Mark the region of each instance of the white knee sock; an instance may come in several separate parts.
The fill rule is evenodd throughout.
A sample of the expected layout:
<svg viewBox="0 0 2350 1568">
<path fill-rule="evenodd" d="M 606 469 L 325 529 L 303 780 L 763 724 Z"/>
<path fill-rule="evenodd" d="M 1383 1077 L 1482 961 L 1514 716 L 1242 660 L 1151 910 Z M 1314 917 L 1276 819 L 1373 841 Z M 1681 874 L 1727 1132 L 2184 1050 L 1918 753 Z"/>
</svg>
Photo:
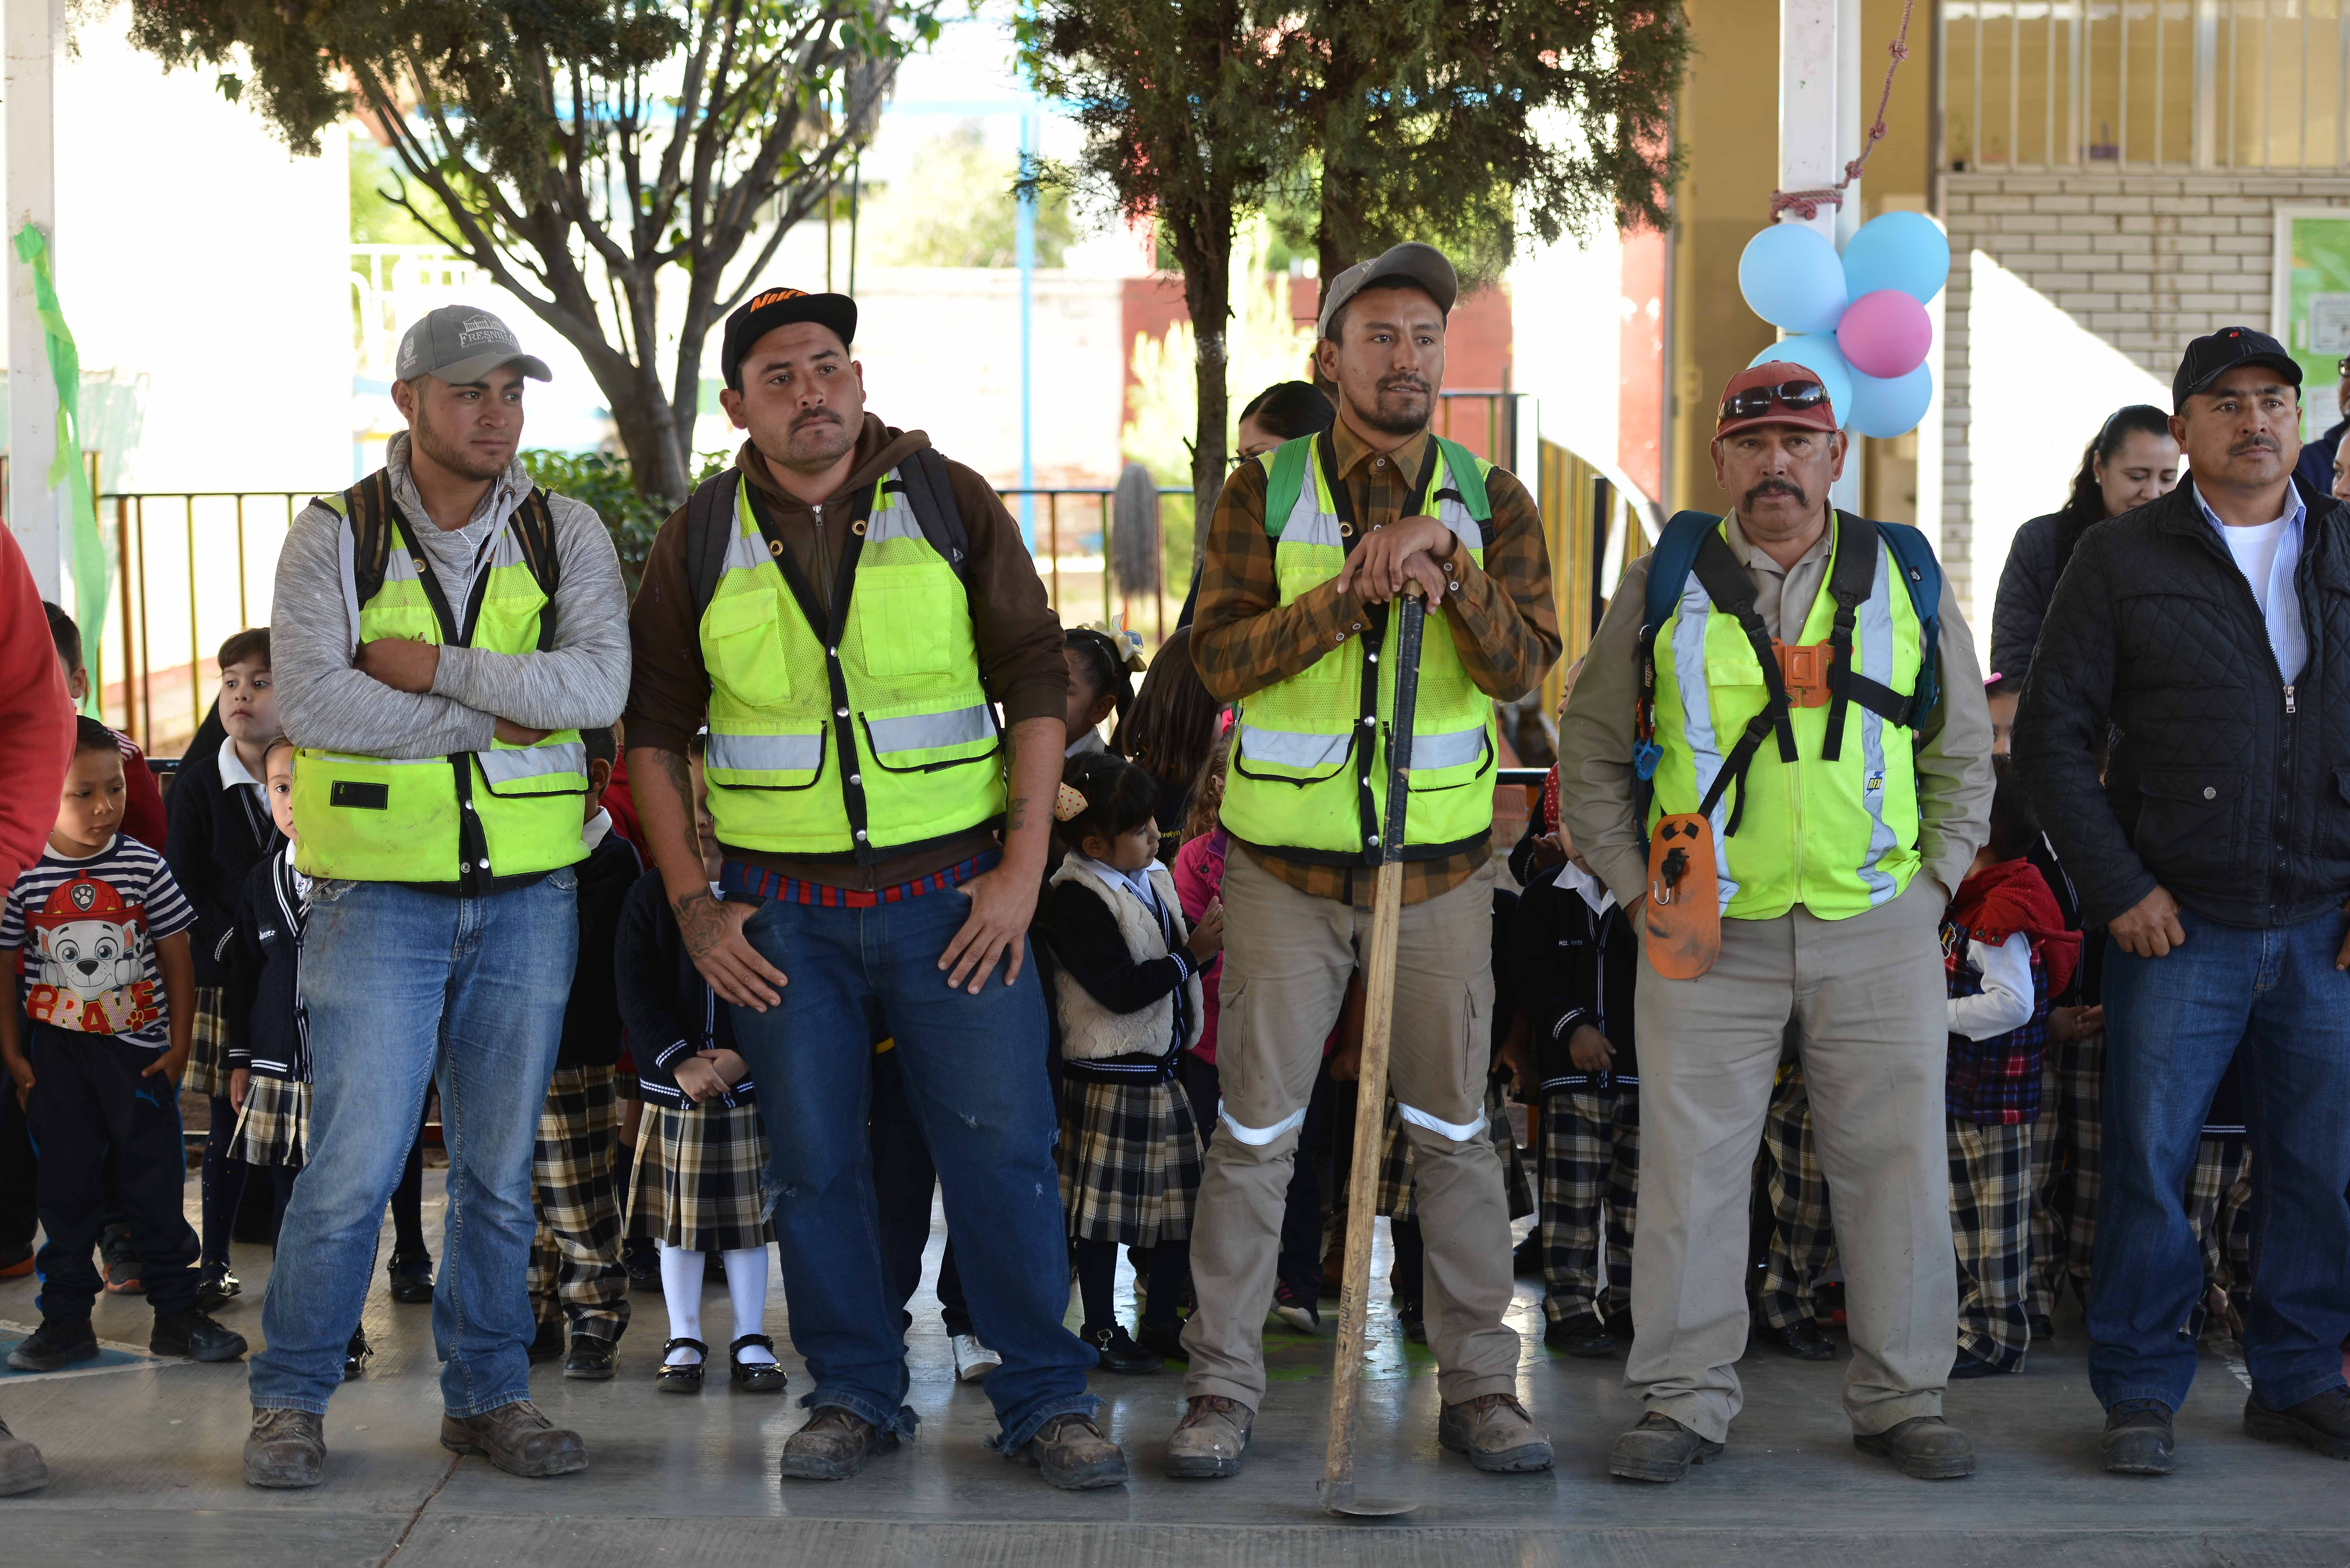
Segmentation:
<svg viewBox="0 0 2350 1568">
<path fill-rule="evenodd" d="M 733 1339 L 763 1332 L 768 1267 L 766 1248 L 763 1247 L 726 1251 L 722 1256 L 727 1277 L 733 1320 Z M 739 1354 L 745 1364 L 773 1363 L 775 1356 L 762 1346 L 749 1345 Z"/>
<path fill-rule="evenodd" d="M 700 1306 L 705 1264 L 702 1252 L 681 1249 L 662 1241 L 658 1247 L 664 1300 L 668 1314 L 671 1338 L 701 1340 Z M 700 1359 L 691 1349 L 681 1347 L 664 1358 L 667 1365 L 691 1365 Z"/>
</svg>

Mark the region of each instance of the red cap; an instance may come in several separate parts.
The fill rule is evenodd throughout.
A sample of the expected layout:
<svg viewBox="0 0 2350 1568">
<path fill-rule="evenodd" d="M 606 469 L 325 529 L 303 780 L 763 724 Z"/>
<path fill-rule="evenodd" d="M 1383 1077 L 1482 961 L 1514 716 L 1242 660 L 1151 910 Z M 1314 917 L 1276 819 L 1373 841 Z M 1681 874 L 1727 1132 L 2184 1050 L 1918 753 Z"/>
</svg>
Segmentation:
<svg viewBox="0 0 2350 1568">
<path fill-rule="evenodd" d="M 1770 407 L 1762 412 L 1743 419 L 1731 419 L 1719 410 L 1737 393 L 1752 389 L 1774 387 L 1793 381 L 1825 387 L 1816 373 L 1797 362 L 1773 360 L 1750 367 L 1732 377 L 1725 388 L 1718 410 L 1717 439 L 1745 429 L 1766 425 L 1794 425 L 1833 432 L 1839 428 L 1835 415 L 1826 396 L 1808 409 L 1791 408 L 1774 397 Z"/>
</svg>

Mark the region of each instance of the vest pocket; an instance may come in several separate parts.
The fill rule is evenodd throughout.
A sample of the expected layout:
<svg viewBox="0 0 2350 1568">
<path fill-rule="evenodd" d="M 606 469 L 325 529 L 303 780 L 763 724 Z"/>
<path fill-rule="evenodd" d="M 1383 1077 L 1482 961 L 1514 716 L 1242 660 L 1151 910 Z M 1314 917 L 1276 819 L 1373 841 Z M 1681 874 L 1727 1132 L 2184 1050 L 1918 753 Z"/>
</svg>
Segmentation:
<svg viewBox="0 0 2350 1568">
<path fill-rule="evenodd" d="M 868 673 L 881 678 L 948 672 L 953 666 L 950 616 L 968 616 L 967 607 L 951 604 L 945 588 L 951 576 L 945 566 L 884 566 L 860 565 L 856 580 L 854 619 L 862 625 L 862 659 Z"/>
<path fill-rule="evenodd" d="M 702 652 L 712 683 L 746 706 L 779 709 L 789 701 L 793 690 L 772 596 L 753 594 L 722 595 L 705 612 L 701 629 Z"/>
</svg>

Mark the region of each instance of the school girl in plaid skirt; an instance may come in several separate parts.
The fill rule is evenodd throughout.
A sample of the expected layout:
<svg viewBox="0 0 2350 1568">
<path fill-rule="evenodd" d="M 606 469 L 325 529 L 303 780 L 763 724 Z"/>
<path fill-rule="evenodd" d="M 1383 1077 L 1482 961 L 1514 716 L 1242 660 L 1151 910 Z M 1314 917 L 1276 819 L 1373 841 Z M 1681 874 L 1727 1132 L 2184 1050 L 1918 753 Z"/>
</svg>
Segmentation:
<svg viewBox="0 0 2350 1568">
<path fill-rule="evenodd" d="M 710 1349 L 701 1334 L 700 1308 L 706 1251 L 721 1253 L 733 1314 L 729 1375 L 734 1388 L 752 1393 L 781 1392 L 786 1381 L 764 1325 L 773 1201 L 768 1147 L 747 1065 L 734 1047 L 731 1019 L 687 954 L 658 870 L 638 879 L 622 908 L 613 957 L 618 1002 L 635 1060 L 644 1110 L 638 1132 L 629 1224 L 656 1241 L 671 1334 L 656 1379 L 660 1389 L 682 1394 L 700 1393 Z"/>
<path fill-rule="evenodd" d="M 1199 1040 L 1203 1012 L 1200 971 L 1221 950 L 1222 905 L 1212 903 L 1195 931 L 1187 924 L 1170 871 L 1157 861 L 1156 783 L 1144 769 L 1111 753 L 1070 758 L 1055 809 L 1066 856 L 1048 885 L 1037 922 L 1054 957 L 1053 989 L 1067 1093 L 1059 1156 L 1061 1184 L 1085 1313 L 1081 1333 L 1108 1371 L 1145 1374 L 1180 1351 L 1176 1317 L 1188 1270 L 1190 1232 L 1204 1154 L 1191 1105 L 1176 1073 L 1181 1051 Z M 1117 1251 L 1123 1244 L 1149 1253 L 1141 1345 L 1117 1320 L 1113 1290 Z"/>
</svg>

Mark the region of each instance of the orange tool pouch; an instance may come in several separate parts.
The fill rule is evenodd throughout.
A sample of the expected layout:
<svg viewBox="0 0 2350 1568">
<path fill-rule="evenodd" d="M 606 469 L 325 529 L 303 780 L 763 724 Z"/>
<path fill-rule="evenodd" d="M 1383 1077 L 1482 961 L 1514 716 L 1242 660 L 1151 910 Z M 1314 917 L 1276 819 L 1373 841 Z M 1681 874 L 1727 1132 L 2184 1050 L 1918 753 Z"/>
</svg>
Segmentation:
<svg viewBox="0 0 2350 1568">
<path fill-rule="evenodd" d="M 1718 959 L 1721 938 L 1721 903 L 1712 825 L 1704 815 L 1688 814 L 1661 817 L 1651 835 L 1648 890 L 1643 917 L 1643 949 L 1655 972 L 1665 979 L 1693 980 L 1705 974 Z"/>
</svg>

